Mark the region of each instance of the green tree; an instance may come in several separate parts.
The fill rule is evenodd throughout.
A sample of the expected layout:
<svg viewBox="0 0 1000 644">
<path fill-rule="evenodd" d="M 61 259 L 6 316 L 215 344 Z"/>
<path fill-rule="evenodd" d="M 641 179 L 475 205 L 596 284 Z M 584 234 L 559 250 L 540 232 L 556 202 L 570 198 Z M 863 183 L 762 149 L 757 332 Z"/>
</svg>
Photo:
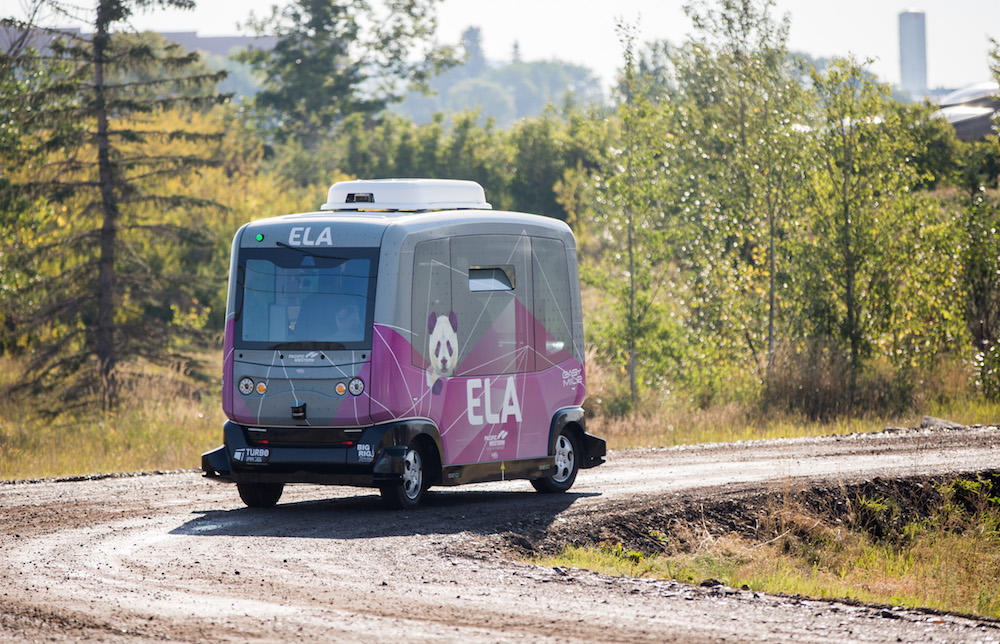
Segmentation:
<svg viewBox="0 0 1000 644">
<path fill-rule="evenodd" d="M 436 25 L 434 9 L 439 0 L 387 0 L 379 9 L 367 0 L 295 0 L 285 5 L 275 5 L 268 16 L 261 18 L 250 17 L 249 26 L 257 35 L 277 36 L 277 43 L 271 51 L 251 48 L 239 54 L 238 59 L 251 65 L 262 75 L 262 87 L 253 100 L 264 122 L 282 136 L 295 135 L 308 147 L 314 147 L 331 132 L 331 127 L 352 113 L 374 116 L 414 86 L 423 87 L 432 73 L 453 62 L 452 49 L 433 46 L 431 41 Z"/>
<path fill-rule="evenodd" d="M 628 375 L 630 408 L 635 409 L 640 397 L 640 386 L 651 382 L 656 371 L 653 365 L 658 353 L 655 339 L 657 322 L 661 311 L 659 297 L 665 282 L 665 265 L 669 251 L 661 196 L 670 192 L 662 186 L 669 176 L 664 172 L 666 127 L 669 117 L 669 104 L 653 104 L 636 70 L 634 29 L 627 25 L 618 25 L 624 52 L 623 99 L 617 114 L 620 129 L 614 152 L 594 176 L 596 225 L 603 229 L 608 240 L 598 264 L 584 269 L 583 277 L 609 295 L 614 303 L 614 312 L 600 323 L 603 336 L 598 345 L 605 358 L 614 364 L 623 365 Z"/>
<path fill-rule="evenodd" d="M 31 226 L 20 227 L 5 249 L 4 258 L 18 263 L 24 278 L 12 286 L 17 328 L 32 332 L 32 358 L 26 368 L 24 383 L 78 398 L 97 391 L 106 409 L 115 405 L 122 359 L 141 357 L 156 361 L 178 360 L 175 341 L 180 330 L 193 330 L 185 321 L 192 310 L 191 277 L 180 262 L 197 241 L 198 232 L 164 220 L 162 213 L 174 210 L 196 211 L 210 205 L 201 198 L 158 192 L 157 182 L 215 164 L 210 151 L 182 154 L 152 152 L 153 143 L 184 139 L 209 144 L 219 138 L 219 133 L 151 129 L 144 120 L 164 109 L 186 106 L 199 109 L 226 100 L 212 89 L 225 73 L 209 73 L 194 66 L 199 58 L 171 44 L 158 49 L 146 39 L 122 36 L 114 30 L 126 24 L 137 6 L 192 8 L 190 0 L 130 3 L 122 0 L 99 0 L 93 15 L 93 34 L 86 37 L 55 33 L 45 56 L 29 55 L 5 61 L 5 70 L 18 78 L 42 63 L 57 76 L 55 82 L 0 97 L 0 111 L 25 135 L 18 169 L 11 173 L 11 185 L 37 203 Z M 33 31 L 36 26 L 5 19 L 6 28 Z M 14 109 L 20 101 L 34 106 L 30 114 Z M 171 241 L 169 252 L 157 252 L 164 240 Z M 145 75 L 158 68 L 159 75 Z"/>
<path fill-rule="evenodd" d="M 677 104 L 682 165 L 677 172 L 687 178 L 677 202 L 696 233 L 684 258 L 695 277 L 695 314 L 692 321 L 698 334 L 714 343 L 723 343 L 733 355 L 744 355 L 758 379 L 765 380 L 773 364 L 781 306 L 788 275 L 788 252 L 785 241 L 797 224 L 803 182 L 808 170 L 808 142 L 802 132 L 809 101 L 799 80 L 800 70 L 787 51 L 788 19 L 774 20 L 772 0 L 723 0 L 712 6 L 698 2 L 685 6 L 694 26 L 693 38 L 673 56 L 678 83 Z"/>
<path fill-rule="evenodd" d="M 897 111 L 892 108 L 888 87 L 869 81 L 861 64 L 851 59 L 839 59 L 830 64 L 824 74 L 811 72 L 819 107 L 816 135 L 821 161 L 811 183 L 812 211 L 810 236 L 801 256 L 806 310 L 813 335 L 832 339 L 838 348 L 842 347 L 847 364 L 847 405 L 855 404 L 858 375 L 882 333 L 887 332 L 891 319 L 899 264 L 906 254 L 898 239 L 904 218 L 914 211 L 911 190 L 919 179 L 910 160 L 914 153 L 914 141 Z"/>
</svg>

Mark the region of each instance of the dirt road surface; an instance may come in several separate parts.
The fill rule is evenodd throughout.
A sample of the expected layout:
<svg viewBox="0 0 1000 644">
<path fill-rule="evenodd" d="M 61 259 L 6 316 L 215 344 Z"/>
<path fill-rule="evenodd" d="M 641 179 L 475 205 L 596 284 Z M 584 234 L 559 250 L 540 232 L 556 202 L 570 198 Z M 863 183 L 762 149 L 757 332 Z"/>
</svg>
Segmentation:
<svg viewBox="0 0 1000 644">
<path fill-rule="evenodd" d="M 529 540 L 553 531 L 585 532 L 597 517 L 668 502 L 679 495 L 729 495 L 816 481 L 849 483 L 877 476 L 960 473 L 1000 469 L 1000 429 L 984 427 L 946 430 L 912 430 L 850 436 L 612 452 L 605 466 L 582 472 L 569 495 L 536 495 L 525 481 L 439 489 L 419 511 L 384 511 L 377 495 L 360 488 L 288 486 L 279 506 L 269 511 L 243 508 L 234 486 L 207 481 L 193 471 L 72 481 L 0 483 L 0 640 L 277 640 L 647 641 L 793 640 L 805 641 L 1000 641 L 1000 624 L 941 614 L 772 596 L 722 587 L 704 588 L 667 581 L 614 578 L 583 571 L 539 567 L 517 561 L 503 545 L 512 535 Z"/>
</svg>

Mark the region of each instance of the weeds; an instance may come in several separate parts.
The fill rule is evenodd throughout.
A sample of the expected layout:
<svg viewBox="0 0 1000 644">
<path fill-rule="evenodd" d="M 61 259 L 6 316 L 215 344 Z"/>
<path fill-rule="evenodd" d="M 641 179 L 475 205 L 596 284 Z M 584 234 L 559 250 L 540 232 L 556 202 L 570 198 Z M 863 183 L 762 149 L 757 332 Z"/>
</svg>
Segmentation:
<svg viewBox="0 0 1000 644">
<path fill-rule="evenodd" d="M 970 387 L 967 367 L 958 362 L 943 363 L 938 371 L 901 388 L 899 396 L 891 395 L 890 386 L 884 383 L 871 387 L 869 404 L 862 406 L 868 410 L 848 416 L 828 412 L 838 410 L 832 386 L 821 373 L 813 374 L 812 394 L 821 398 L 814 408 L 805 409 L 801 404 L 783 399 L 774 392 L 760 392 L 756 395 L 733 395 L 730 400 L 699 404 L 696 396 L 685 396 L 679 393 L 646 394 L 636 411 L 624 411 L 621 374 L 615 373 L 589 352 L 587 356 L 587 399 L 584 404 L 588 417 L 588 431 L 606 438 L 611 449 L 843 434 L 875 431 L 888 427 L 916 427 L 924 415 L 946 418 L 962 424 L 993 424 L 1000 418 L 1000 402 L 987 400 Z M 792 385 L 790 380 L 780 386 L 788 393 Z M 734 382 L 734 388 L 744 391 L 747 385 Z"/>
<path fill-rule="evenodd" d="M 761 517 L 765 528 L 758 534 L 735 534 L 679 541 L 675 536 L 684 526 L 675 526 L 674 535 L 655 529 L 648 534 L 665 547 L 665 553 L 645 553 L 620 542 L 604 542 L 595 548 L 568 547 L 556 557 L 537 560 L 541 564 L 579 567 L 617 575 L 669 578 L 695 584 L 713 578 L 733 587 L 823 598 L 845 598 L 877 603 L 939 609 L 994 618 L 1000 618 L 1000 499 L 996 494 L 999 480 L 991 476 L 957 479 L 926 492 L 927 505 L 920 512 L 906 511 L 894 497 L 858 494 L 849 500 L 846 514 L 830 510 L 822 512 L 787 498 L 775 498 Z"/>
<path fill-rule="evenodd" d="M 147 364 L 131 365 L 121 393 L 123 402 L 113 413 L 103 413 L 96 409 L 81 408 L 50 415 L 39 413 L 36 401 L 26 398 L 8 400 L 0 417 L 0 478 L 12 479 L 158 469 L 192 468 L 200 465 L 200 454 L 220 443 L 223 417 L 217 390 L 205 388 L 184 374 L 181 367 L 165 368 Z M 0 368 L 7 381 L 17 369 L 7 360 Z"/>
</svg>

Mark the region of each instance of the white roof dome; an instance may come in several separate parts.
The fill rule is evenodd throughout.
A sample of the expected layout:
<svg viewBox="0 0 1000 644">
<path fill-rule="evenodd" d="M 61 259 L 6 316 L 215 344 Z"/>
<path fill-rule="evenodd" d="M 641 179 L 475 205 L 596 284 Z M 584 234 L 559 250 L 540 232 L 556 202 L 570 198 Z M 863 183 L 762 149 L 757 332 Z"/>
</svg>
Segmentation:
<svg viewBox="0 0 1000 644">
<path fill-rule="evenodd" d="M 424 179 L 381 179 L 337 182 L 331 186 L 326 203 L 321 206 L 321 210 L 336 211 L 413 211 L 471 209 L 492 209 L 491 205 L 486 202 L 484 189 L 477 182 L 460 180 Z"/>
</svg>

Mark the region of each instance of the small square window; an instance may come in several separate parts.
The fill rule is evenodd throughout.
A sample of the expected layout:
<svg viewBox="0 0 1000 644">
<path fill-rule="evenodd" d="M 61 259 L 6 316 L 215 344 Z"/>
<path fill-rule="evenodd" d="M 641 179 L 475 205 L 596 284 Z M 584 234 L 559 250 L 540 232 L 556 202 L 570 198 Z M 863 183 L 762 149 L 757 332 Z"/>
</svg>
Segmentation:
<svg viewBox="0 0 1000 644">
<path fill-rule="evenodd" d="M 474 292 L 489 291 L 510 291 L 514 289 L 513 282 L 511 275 L 513 272 L 512 267 L 508 268 L 502 267 L 469 267 L 469 289 Z"/>
</svg>

